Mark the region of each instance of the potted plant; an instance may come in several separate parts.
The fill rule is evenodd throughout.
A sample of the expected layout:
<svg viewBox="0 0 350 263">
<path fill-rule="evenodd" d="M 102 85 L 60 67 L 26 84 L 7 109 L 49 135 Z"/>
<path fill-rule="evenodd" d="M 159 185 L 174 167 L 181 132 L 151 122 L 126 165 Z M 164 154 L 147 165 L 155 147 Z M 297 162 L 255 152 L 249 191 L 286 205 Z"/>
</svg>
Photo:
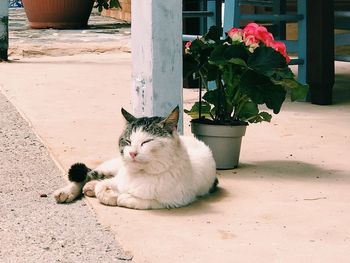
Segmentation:
<svg viewBox="0 0 350 263">
<path fill-rule="evenodd" d="M 101 13 L 103 8 L 108 9 L 113 7 L 120 8 L 119 0 L 47 0 L 22 0 L 24 8 L 31 28 L 41 29 L 43 28 L 66 29 L 74 29 L 87 27 L 87 23 L 91 13 L 94 3 L 96 2 L 95 8 L 96 6 Z"/>
<path fill-rule="evenodd" d="M 275 41 L 271 33 L 264 27 L 254 23 L 249 23 L 244 29 L 234 28 L 228 31 L 225 40 L 221 38 L 221 29 L 213 27 L 202 37 L 185 44 L 184 59 L 184 77 L 192 74 L 202 82 L 206 91 L 203 97 L 200 90 L 199 100 L 190 109 L 184 111 L 192 117 L 191 125 L 194 135 L 208 144 L 212 151 L 217 164 L 217 169 L 230 169 L 238 166 L 241 138 L 245 133 L 246 128 L 249 123 L 269 122 L 272 116 L 269 112 L 260 110 L 259 106 L 264 105 L 275 114 L 279 114 L 282 104 L 286 98 L 287 92 L 290 92 L 292 101 L 306 98 L 307 86 L 296 81 L 293 73 L 288 66 L 290 59 L 286 52 L 286 48 L 283 42 Z"/>
</svg>

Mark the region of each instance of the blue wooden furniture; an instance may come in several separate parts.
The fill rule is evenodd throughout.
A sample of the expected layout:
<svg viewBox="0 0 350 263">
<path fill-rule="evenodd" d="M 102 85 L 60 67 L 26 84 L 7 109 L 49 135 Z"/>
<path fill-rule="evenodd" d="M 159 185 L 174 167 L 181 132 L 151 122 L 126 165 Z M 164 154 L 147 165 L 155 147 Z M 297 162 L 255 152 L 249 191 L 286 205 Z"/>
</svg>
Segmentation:
<svg viewBox="0 0 350 263">
<path fill-rule="evenodd" d="M 222 26 L 221 21 L 221 12 L 222 0 L 199 0 L 199 10 L 189 11 L 183 11 L 183 18 L 191 18 L 195 17 L 200 18 L 200 27 L 199 31 L 195 34 L 190 35 L 186 34 L 183 35 L 183 41 L 189 41 L 195 39 L 199 36 L 203 35 L 211 26 L 216 25 L 220 27 Z"/>
<path fill-rule="evenodd" d="M 336 11 L 334 15 L 334 29 L 350 30 L 350 11 Z M 342 34 L 337 34 L 334 36 L 335 40 L 335 46 L 339 46 L 350 45 L 350 33 L 340 33 Z M 334 60 L 350 62 L 350 54 L 346 55 L 336 55 Z"/>
<path fill-rule="evenodd" d="M 222 6 L 222 0 L 199 0 L 199 10 L 195 10 L 189 11 L 187 10 L 182 12 L 184 19 L 189 18 L 199 18 L 200 20 L 199 30 L 194 34 L 182 34 L 182 41 L 190 41 L 195 39 L 201 36 L 206 33 L 209 28 L 214 25 L 219 26 L 217 27 L 222 27 L 222 20 L 221 16 Z M 202 86 L 201 82 L 193 79 L 190 76 L 184 83 L 184 87 L 195 87 Z M 208 85 L 209 88 L 215 88 L 215 82 L 209 82 Z"/>
</svg>

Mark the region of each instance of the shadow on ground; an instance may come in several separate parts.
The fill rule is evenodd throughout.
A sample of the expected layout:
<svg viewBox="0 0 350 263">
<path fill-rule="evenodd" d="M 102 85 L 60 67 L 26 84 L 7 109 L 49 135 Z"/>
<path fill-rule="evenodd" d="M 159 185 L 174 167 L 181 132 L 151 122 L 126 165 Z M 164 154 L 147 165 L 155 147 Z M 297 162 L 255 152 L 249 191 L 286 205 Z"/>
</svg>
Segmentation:
<svg viewBox="0 0 350 263">
<path fill-rule="evenodd" d="M 218 187 L 217 191 L 209 195 L 203 197 L 194 202 L 188 206 L 174 209 L 150 210 L 151 213 L 166 217 L 173 216 L 193 216 L 198 215 L 215 213 L 217 210 L 217 204 L 221 202 L 221 201 L 229 196 L 232 196 L 234 194 L 227 192 L 229 191 L 221 187 Z"/>
<path fill-rule="evenodd" d="M 260 161 L 252 163 L 241 163 L 239 169 L 225 172 L 224 173 L 219 171 L 218 174 L 222 173 L 221 177 L 227 179 L 231 180 L 240 179 L 240 180 L 245 179 L 250 180 L 258 178 L 279 179 L 298 181 L 313 180 L 317 179 L 328 180 L 326 181 L 343 179 L 350 182 L 350 180 L 344 172 L 339 170 L 332 170 L 326 169 L 316 165 L 300 161 L 288 160 L 271 160 L 267 161 Z"/>
<path fill-rule="evenodd" d="M 126 28 L 130 28 L 130 23 L 128 23 L 124 22 L 126 23 L 114 23 L 98 24 L 88 25 L 87 30 L 104 30 L 113 29 Z M 103 33 L 114 33 L 112 32 L 100 32 Z"/>
<path fill-rule="evenodd" d="M 343 104 L 350 104 L 350 89 L 349 85 L 350 81 L 350 75 L 348 74 L 336 74 L 335 79 L 335 83 L 333 93 L 333 100 L 334 104 L 340 105 Z"/>
</svg>

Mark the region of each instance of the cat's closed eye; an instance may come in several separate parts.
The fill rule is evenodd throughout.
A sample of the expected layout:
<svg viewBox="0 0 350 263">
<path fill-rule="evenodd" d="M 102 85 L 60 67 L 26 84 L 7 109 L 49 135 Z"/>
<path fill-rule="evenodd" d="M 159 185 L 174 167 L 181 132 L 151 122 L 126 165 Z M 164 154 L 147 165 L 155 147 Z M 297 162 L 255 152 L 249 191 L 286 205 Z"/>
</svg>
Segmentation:
<svg viewBox="0 0 350 263">
<path fill-rule="evenodd" d="M 131 145 L 131 141 L 129 140 L 125 140 L 125 141 L 127 145 Z"/>
<path fill-rule="evenodd" d="M 141 143 L 141 146 L 143 146 L 143 145 L 152 141 L 153 141 L 153 139 L 149 139 Z"/>
</svg>

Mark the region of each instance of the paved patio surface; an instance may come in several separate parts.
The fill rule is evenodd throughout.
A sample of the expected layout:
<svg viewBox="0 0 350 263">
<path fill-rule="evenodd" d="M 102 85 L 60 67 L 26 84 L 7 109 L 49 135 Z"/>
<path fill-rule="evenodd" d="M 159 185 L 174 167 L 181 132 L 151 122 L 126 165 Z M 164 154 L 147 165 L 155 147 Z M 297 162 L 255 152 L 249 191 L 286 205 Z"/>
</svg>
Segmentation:
<svg viewBox="0 0 350 263">
<path fill-rule="evenodd" d="M 110 228 L 125 249 L 131 251 L 136 262 L 255 262 L 261 263 L 282 262 L 348 262 L 350 254 L 350 229 L 348 225 L 350 218 L 350 167 L 349 160 L 350 138 L 350 90 L 348 86 L 350 79 L 350 64 L 337 62 L 334 106 L 317 106 L 306 103 L 286 103 L 279 115 L 274 116 L 271 123 L 250 125 L 243 140 L 240 169 L 219 171 L 220 189 L 216 194 L 181 209 L 153 211 L 139 211 L 115 207 L 107 207 L 90 198 L 79 200 L 77 204 L 85 202 L 92 206 L 102 225 Z M 27 57 L 8 63 L 0 63 L 0 91 L 25 115 L 56 160 L 66 170 L 73 162 L 81 161 L 94 165 L 117 154 L 117 139 L 124 124 L 119 112 L 122 106 L 130 110 L 131 64 L 130 53 L 120 51 L 101 54 L 77 54 L 73 56 L 47 57 Z M 184 90 L 185 108 L 197 97 L 196 90 Z M 189 119 L 185 117 L 185 133 L 189 134 Z M 65 206 L 57 205 L 57 209 L 65 210 Z"/>
<path fill-rule="evenodd" d="M 10 30 L 9 34 L 10 40 L 10 44 L 9 55 L 14 59 L 25 57 L 32 57 L 46 55 L 52 56 L 73 55 L 79 53 L 92 53 L 96 54 L 114 51 L 130 51 L 130 24 L 122 21 L 106 17 L 102 17 L 95 11 L 92 12 L 88 24 L 88 28 L 80 30 L 60 30 L 50 29 L 40 30 L 30 29 L 26 17 L 25 13 L 23 8 L 10 9 L 10 19 L 9 24 Z"/>
</svg>

